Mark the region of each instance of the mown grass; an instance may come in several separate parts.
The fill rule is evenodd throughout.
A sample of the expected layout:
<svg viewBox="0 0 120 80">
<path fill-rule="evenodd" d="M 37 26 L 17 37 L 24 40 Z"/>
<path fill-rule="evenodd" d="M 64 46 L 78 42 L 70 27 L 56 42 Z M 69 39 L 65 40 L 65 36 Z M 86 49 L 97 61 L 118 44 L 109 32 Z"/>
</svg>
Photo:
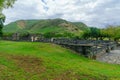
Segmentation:
<svg viewBox="0 0 120 80">
<path fill-rule="evenodd" d="M 61 47 L 57 45 L 48 43 L 30 42 L 18 42 L 4 41 L 0 41 L 0 80 L 120 80 L 120 65 L 110 64 L 98 62 L 97 61 L 88 59 L 81 56 L 72 51 Z"/>
</svg>

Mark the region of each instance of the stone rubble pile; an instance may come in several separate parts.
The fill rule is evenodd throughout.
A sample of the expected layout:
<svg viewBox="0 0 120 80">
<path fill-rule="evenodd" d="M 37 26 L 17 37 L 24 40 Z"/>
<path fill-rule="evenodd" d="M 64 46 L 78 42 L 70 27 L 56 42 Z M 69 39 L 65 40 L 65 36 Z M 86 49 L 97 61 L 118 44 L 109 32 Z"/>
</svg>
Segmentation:
<svg viewBox="0 0 120 80">
<path fill-rule="evenodd" d="M 109 53 L 105 54 L 98 58 L 97 59 L 98 61 L 110 63 L 115 64 L 120 64 L 120 48 L 118 49 L 113 50 Z"/>
</svg>

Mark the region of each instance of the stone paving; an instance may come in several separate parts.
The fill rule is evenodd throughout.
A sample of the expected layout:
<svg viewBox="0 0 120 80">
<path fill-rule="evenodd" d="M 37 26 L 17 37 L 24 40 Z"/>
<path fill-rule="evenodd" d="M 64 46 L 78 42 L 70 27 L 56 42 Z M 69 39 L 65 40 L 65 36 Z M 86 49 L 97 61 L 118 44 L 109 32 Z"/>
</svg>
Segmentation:
<svg viewBox="0 0 120 80">
<path fill-rule="evenodd" d="M 107 53 L 102 56 L 99 58 L 97 58 L 98 61 L 110 63 L 115 64 L 120 64 L 120 47 L 116 49 L 111 51 L 110 53 Z"/>
</svg>

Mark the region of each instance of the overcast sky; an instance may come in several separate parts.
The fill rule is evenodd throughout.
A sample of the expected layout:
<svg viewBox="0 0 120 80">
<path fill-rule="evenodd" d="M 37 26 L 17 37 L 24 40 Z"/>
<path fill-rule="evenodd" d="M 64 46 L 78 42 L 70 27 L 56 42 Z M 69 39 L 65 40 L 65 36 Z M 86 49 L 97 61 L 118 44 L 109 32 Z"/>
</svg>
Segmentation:
<svg viewBox="0 0 120 80">
<path fill-rule="evenodd" d="M 3 12 L 6 16 L 6 24 L 17 20 L 30 19 L 44 19 L 61 18 L 69 21 L 78 22 L 83 22 L 89 26 L 104 27 L 104 26 L 113 24 L 116 25 L 120 25 L 120 0 L 17 0 L 15 3 L 13 8 L 10 8 L 3 11 Z"/>
</svg>

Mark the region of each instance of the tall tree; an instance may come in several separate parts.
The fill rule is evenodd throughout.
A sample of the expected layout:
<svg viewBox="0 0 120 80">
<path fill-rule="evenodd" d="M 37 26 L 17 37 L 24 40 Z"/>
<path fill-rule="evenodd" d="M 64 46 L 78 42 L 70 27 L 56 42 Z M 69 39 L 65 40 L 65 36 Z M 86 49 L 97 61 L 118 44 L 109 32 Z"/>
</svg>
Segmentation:
<svg viewBox="0 0 120 80">
<path fill-rule="evenodd" d="M 3 13 L 2 12 L 4 8 L 8 8 L 13 6 L 13 5 L 16 0 L 0 0 L 0 38 L 2 35 L 2 30 L 3 24 L 5 21 L 5 17 Z"/>
<path fill-rule="evenodd" d="M 4 14 L 0 13 L 0 38 L 2 35 L 2 31 L 4 21 L 5 23 L 5 18 Z"/>
<path fill-rule="evenodd" d="M 100 36 L 100 29 L 99 29 L 95 27 L 92 27 L 90 28 L 91 32 L 91 37 L 98 39 Z"/>
<path fill-rule="evenodd" d="M 85 39 L 91 38 L 92 39 L 96 38 L 96 41 L 100 36 L 100 29 L 99 29 L 95 27 L 90 27 L 89 30 L 84 31 L 83 36 L 81 36 Z"/>
</svg>

